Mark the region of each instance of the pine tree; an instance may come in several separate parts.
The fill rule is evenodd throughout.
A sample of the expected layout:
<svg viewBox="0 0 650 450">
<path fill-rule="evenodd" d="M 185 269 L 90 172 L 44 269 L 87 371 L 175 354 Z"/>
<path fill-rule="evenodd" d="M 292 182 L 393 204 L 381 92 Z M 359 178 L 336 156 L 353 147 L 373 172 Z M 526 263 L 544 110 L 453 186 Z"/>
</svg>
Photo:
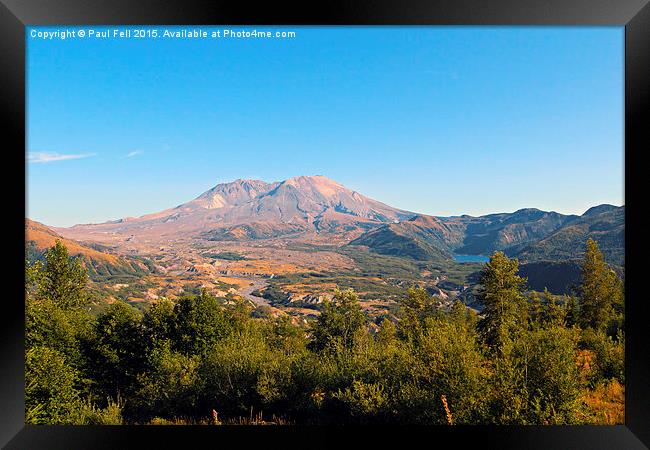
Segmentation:
<svg viewBox="0 0 650 450">
<path fill-rule="evenodd" d="M 579 324 L 584 328 L 590 327 L 598 331 L 605 331 L 612 320 L 615 320 L 615 305 L 622 305 L 622 284 L 615 272 L 607 264 L 595 240 L 589 239 L 586 244 L 586 249 L 582 269 L 582 283 L 580 287 L 580 296 L 581 308 Z"/>
<path fill-rule="evenodd" d="M 543 309 L 542 324 L 550 326 L 565 326 L 567 313 L 565 305 L 561 304 L 558 298 L 551 294 L 545 287 L 544 294 L 544 300 L 545 308 Z"/>
<path fill-rule="evenodd" d="M 567 315 L 566 305 L 561 304 L 559 300 L 545 288 L 542 297 L 538 292 L 533 292 L 530 297 L 530 322 L 533 329 L 546 328 L 550 326 L 564 326 Z"/>
<path fill-rule="evenodd" d="M 579 325 L 580 315 L 580 304 L 575 295 L 564 295 L 565 313 L 565 324 L 567 327 L 571 327 Z"/>
<path fill-rule="evenodd" d="M 482 272 L 479 298 L 484 305 L 483 316 L 478 325 L 479 333 L 490 349 L 495 350 L 500 350 L 505 342 L 510 341 L 516 332 L 524 328 L 527 320 L 527 309 L 526 300 L 522 291 L 527 280 L 517 275 L 518 271 L 518 261 L 509 259 L 503 252 L 496 251 L 492 256 Z"/>
</svg>

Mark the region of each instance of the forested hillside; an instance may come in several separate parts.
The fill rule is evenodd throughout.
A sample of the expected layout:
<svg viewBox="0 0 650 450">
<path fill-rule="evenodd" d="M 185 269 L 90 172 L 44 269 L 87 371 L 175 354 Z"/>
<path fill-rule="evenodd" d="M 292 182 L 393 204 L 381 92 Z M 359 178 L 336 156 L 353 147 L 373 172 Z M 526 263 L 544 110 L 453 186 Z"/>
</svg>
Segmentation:
<svg viewBox="0 0 650 450">
<path fill-rule="evenodd" d="M 590 209 L 577 219 L 560 228 L 546 237 L 518 252 L 514 252 L 518 258 L 529 261 L 560 261 L 577 260 L 582 252 L 588 239 L 596 240 L 608 263 L 620 269 L 624 267 L 624 260 L 625 208 L 608 205 L 601 205 Z"/>
</svg>

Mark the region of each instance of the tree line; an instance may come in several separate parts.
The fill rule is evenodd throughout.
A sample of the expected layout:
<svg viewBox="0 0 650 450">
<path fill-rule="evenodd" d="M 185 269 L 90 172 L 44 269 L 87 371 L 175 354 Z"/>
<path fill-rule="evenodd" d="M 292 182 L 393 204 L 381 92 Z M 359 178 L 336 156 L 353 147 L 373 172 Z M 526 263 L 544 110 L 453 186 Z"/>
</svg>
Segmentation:
<svg viewBox="0 0 650 450">
<path fill-rule="evenodd" d="M 449 310 L 441 309 L 437 298 L 420 289 L 410 289 L 400 304 L 398 317 L 385 317 L 378 327 L 370 327 L 354 290 L 336 291 L 333 300 L 325 302 L 317 319 L 307 327 L 293 324 L 289 315 L 260 317 L 242 300 L 218 298 L 205 291 L 171 300 L 161 298 L 143 313 L 120 300 L 108 305 L 100 314 L 90 314 L 86 272 L 78 258 L 71 258 L 61 241 L 47 251 L 42 261 L 26 264 L 26 338 L 25 373 L 26 422 L 36 424 L 149 424 L 162 423 L 213 424 L 259 421 L 296 424 L 557 424 L 608 423 L 622 420 L 599 408 L 613 391 L 624 387 L 624 297 L 622 282 L 604 260 L 595 241 L 587 241 L 580 286 L 575 295 L 563 296 L 525 291 L 526 280 L 518 275 L 518 262 L 496 251 L 481 273 L 479 298 L 485 308 L 478 315 L 457 300 Z"/>
</svg>

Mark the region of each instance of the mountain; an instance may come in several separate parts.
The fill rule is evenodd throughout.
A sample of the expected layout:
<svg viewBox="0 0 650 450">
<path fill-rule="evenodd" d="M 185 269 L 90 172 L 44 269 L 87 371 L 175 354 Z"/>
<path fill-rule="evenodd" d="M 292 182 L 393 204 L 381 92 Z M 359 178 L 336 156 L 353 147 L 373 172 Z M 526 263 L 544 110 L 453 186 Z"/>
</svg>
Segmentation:
<svg viewBox="0 0 650 450">
<path fill-rule="evenodd" d="M 83 264 L 87 269 L 91 278 L 96 279 L 106 276 L 123 275 L 139 275 L 155 271 L 153 265 L 147 260 L 140 258 L 124 257 L 109 253 L 103 248 L 95 244 L 86 244 L 62 237 L 50 228 L 36 221 L 26 219 L 25 225 L 26 241 L 26 257 L 32 261 L 42 258 L 45 251 L 54 245 L 58 239 L 67 247 L 69 254 L 80 258 Z"/>
<path fill-rule="evenodd" d="M 589 209 L 583 215 L 561 227 L 547 236 L 517 251 L 515 255 L 520 261 L 520 274 L 528 278 L 528 286 L 541 292 L 545 287 L 554 293 L 568 293 L 580 282 L 581 270 L 581 258 L 584 252 L 587 239 L 592 238 L 597 242 L 606 260 L 620 276 L 624 276 L 624 206 L 618 207 L 611 205 L 599 205 Z"/>
<path fill-rule="evenodd" d="M 323 176 L 300 176 L 278 182 L 268 183 L 258 180 L 239 180 L 218 185 L 190 201 L 171 209 L 135 218 L 129 218 L 97 224 L 85 224 L 56 230 L 70 238 L 98 239 L 118 236 L 129 237 L 154 237 L 198 236 L 208 239 L 220 239 L 231 240 L 268 238 L 298 233 L 347 232 L 359 233 L 374 226 L 410 218 L 416 214 L 398 209 L 367 197 Z"/>
<path fill-rule="evenodd" d="M 415 259 L 428 259 L 442 256 L 450 258 L 452 254 L 488 255 L 499 249 L 512 254 L 519 249 L 548 235 L 563 226 L 576 220 L 579 216 L 569 216 L 551 212 L 546 212 L 531 208 L 519 210 L 513 213 L 502 213 L 476 217 L 469 216 L 437 217 L 418 215 L 404 222 L 387 224 L 370 231 L 351 242 L 350 245 L 364 245 L 377 253 L 411 257 Z"/>
<path fill-rule="evenodd" d="M 619 207 L 609 204 L 600 204 L 602 205 L 595 206 L 588 209 L 581 217 L 586 218 L 600 215 L 601 214 L 609 212 L 615 212 L 619 211 L 623 207 Z"/>
<path fill-rule="evenodd" d="M 579 259 L 583 254 L 586 242 L 590 238 L 594 239 L 603 253 L 606 261 L 615 266 L 624 267 L 624 258 L 625 206 L 618 207 L 611 205 L 599 205 L 588 210 L 577 219 L 567 223 L 547 236 L 519 250 L 515 255 L 521 260 L 526 262 L 547 261 L 567 261 Z"/>
<path fill-rule="evenodd" d="M 365 246 L 377 253 L 395 256 L 406 256 L 418 260 L 437 259 L 441 258 L 448 259 L 452 257 L 449 243 L 454 241 L 457 231 L 449 227 L 437 217 L 419 215 L 403 222 L 387 224 L 367 232 L 355 240 L 351 241 L 349 245 L 358 246 Z"/>
<path fill-rule="evenodd" d="M 215 241 L 243 243 L 268 239 L 295 240 L 303 244 L 361 247 L 378 254 L 406 257 L 416 260 L 451 259 L 454 254 L 489 255 L 499 249 L 526 262 L 575 260 L 580 254 L 588 237 L 593 237 L 599 242 L 609 261 L 623 265 L 623 208 L 610 205 L 594 206 L 581 216 L 567 215 L 528 208 L 509 213 L 498 213 L 475 217 L 467 215 L 448 217 L 435 217 L 399 209 L 367 197 L 323 176 L 299 176 L 282 181 L 270 182 L 239 179 L 232 182 L 218 184 L 192 200 L 170 209 L 136 218 L 131 217 L 98 224 L 84 224 L 54 230 L 66 238 L 108 244 L 124 253 L 157 252 L 159 248 L 173 244 L 183 251 L 190 241 Z"/>
<path fill-rule="evenodd" d="M 461 245 L 454 250 L 458 254 L 480 254 L 487 255 L 499 250 L 506 251 L 506 253 L 513 253 L 518 249 L 528 244 L 536 241 L 546 236 L 565 225 L 575 220 L 579 216 L 569 215 L 564 215 L 554 212 L 547 212 L 532 208 L 526 208 L 510 213 L 491 214 L 474 218 L 466 216 L 460 222 L 465 224 L 464 237 Z"/>
</svg>

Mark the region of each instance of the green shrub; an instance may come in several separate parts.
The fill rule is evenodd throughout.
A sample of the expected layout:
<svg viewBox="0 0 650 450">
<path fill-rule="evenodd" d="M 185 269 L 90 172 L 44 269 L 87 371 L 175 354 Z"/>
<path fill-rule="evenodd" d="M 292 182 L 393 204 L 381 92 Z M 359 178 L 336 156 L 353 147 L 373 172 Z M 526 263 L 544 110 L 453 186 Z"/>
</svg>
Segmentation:
<svg viewBox="0 0 650 450">
<path fill-rule="evenodd" d="M 33 347 L 26 352 L 25 378 L 25 393 L 26 423 L 35 424 L 74 424 L 75 415 L 80 402 L 79 393 L 75 385 L 77 378 L 77 372 L 68 365 L 66 359 L 59 351 L 46 347 Z"/>
<path fill-rule="evenodd" d="M 592 368 L 589 379 L 590 385 L 593 386 L 614 378 L 624 385 L 625 381 L 625 336 L 623 332 L 619 331 L 615 339 L 602 332 L 598 332 L 591 329 L 587 329 L 582 332 L 581 346 L 595 353 L 595 359 L 592 364 Z"/>
<path fill-rule="evenodd" d="M 118 401 L 113 401 L 110 397 L 107 401 L 107 406 L 104 408 L 98 408 L 87 400 L 80 403 L 75 424 L 84 425 L 123 425 L 122 414 L 123 404 Z"/>
<path fill-rule="evenodd" d="M 524 370 L 523 390 L 528 394 L 528 404 L 526 414 L 526 423 L 559 424 L 569 424 L 574 423 L 580 410 L 579 399 L 582 388 L 576 362 L 576 352 L 577 336 L 572 330 L 557 326 L 523 333 L 515 345 L 514 356 L 519 367 Z"/>
</svg>

